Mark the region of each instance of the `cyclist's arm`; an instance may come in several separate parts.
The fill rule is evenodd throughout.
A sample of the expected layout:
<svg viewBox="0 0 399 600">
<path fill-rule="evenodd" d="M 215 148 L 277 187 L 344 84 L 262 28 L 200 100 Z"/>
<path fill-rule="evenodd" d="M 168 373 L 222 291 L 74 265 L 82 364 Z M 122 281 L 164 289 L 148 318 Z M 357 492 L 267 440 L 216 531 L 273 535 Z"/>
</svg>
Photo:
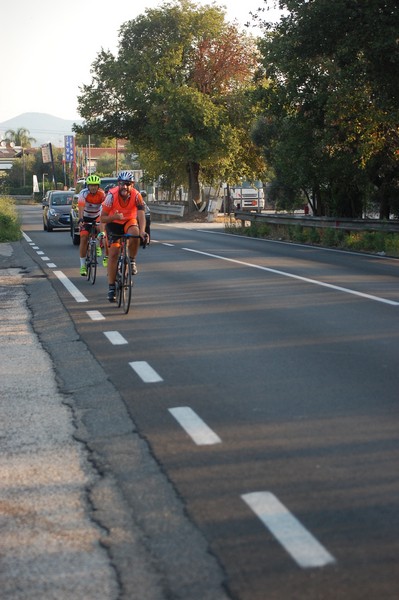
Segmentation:
<svg viewBox="0 0 399 600">
<path fill-rule="evenodd" d="M 105 211 L 103 206 L 103 209 L 101 215 L 101 223 L 107 224 L 112 222 L 116 220 L 120 220 L 124 218 L 122 213 L 118 213 L 118 212 L 110 214 Z"/>
<path fill-rule="evenodd" d="M 139 206 L 137 213 L 137 217 L 139 228 L 139 232 L 141 236 L 146 235 L 146 224 L 145 211 L 144 207 L 140 208 Z"/>
<path fill-rule="evenodd" d="M 86 202 L 85 197 L 82 192 L 81 192 L 78 197 L 78 218 L 81 222 L 83 219 L 83 215 L 84 211 L 85 203 Z"/>
<path fill-rule="evenodd" d="M 117 219 L 119 220 L 123 218 L 123 215 L 120 213 L 112 213 L 113 203 L 113 198 L 112 194 L 107 194 L 106 198 L 102 204 L 100 221 L 105 224 L 110 223 Z"/>
</svg>

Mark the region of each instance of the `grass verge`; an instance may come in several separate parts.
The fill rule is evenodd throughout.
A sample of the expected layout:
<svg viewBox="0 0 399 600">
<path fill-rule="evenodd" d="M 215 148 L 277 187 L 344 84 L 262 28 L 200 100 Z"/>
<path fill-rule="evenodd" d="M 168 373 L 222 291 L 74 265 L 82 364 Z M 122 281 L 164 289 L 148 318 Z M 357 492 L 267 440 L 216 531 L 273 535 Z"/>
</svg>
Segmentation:
<svg viewBox="0 0 399 600">
<path fill-rule="evenodd" d="M 0 196 L 0 243 L 18 241 L 22 238 L 20 219 L 13 199 L 8 196 Z"/>
</svg>

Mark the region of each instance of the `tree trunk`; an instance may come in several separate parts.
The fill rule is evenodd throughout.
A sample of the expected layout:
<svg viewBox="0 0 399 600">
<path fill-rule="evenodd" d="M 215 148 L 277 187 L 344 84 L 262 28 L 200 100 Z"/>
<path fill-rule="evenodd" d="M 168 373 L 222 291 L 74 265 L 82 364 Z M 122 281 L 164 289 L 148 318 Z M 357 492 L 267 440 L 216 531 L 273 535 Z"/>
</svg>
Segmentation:
<svg viewBox="0 0 399 600">
<path fill-rule="evenodd" d="M 200 164 L 195 162 L 187 162 L 188 182 L 188 192 L 189 208 L 189 212 L 194 206 L 197 210 L 201 203 L 201 198 L 199 180 Z"/>
<path fill-rule="evenodd" d="M 390 216 L 390 203 L 388 195 L 385 192 L 383 184 L 378 190 L 377 197 L 379 200 L 380 207 L 379 214 L 379 219 L 384 220 L 389 220 Z"/>
</svg>

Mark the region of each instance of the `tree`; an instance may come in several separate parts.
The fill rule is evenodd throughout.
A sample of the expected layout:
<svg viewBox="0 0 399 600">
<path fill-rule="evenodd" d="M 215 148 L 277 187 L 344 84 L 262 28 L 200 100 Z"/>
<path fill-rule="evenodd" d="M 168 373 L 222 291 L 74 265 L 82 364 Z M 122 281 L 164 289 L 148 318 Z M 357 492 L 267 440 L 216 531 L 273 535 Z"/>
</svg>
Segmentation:
<svg viewBox="0 0 399 600">
<path fill-rule="evenodd" d="M 36 142 L 35 138 L 29 136 L 30 131 L 25 128 L 20 128 L 16 130 L 7 130 L 5 133 L 5 141 L 16 145 L 22 147 L 21 155 L 16 155 L 22 157 L 22 185 L 25 186 L 26 180 L 26 156 L 25 149 L 31 147 L 32 143 Z"/>
<path fill-rule="evenodd" d="M 397 151 L 399 144 L 399 47 L 397 41 L 397 32 L 399 28 L 399 8 L 397 0 L 280 0 L 280 7 L 287 10 L 288 14 L 264 36 L 261 47 L 264 65 L 272 84 L 263 94 L 264 116 L 253 133 L 280 176 L 287 182 L 299 188 L 313 200 L 316 214 L 331 213 L 341 216 L 361 217 L 366 198 L 379 198 L 382 217 L 387 217 L 399 204 L 399 158 Z"/>
<path fill-rule="evenodd" d="M 125 24 L 120 31 L 119 53 L 117 57 L 103 50 L 94 63 L 92 84 L 84 86 L 78 99 L 79 111 L 86 123 L 75 131 L 94 132 L 130 139 L 140 156 L 140 162 L 144 168 L 162 174 L 178 183 L 188 179 L 189 194 L 196 205 L 200 202 L 200 176 L 236 152 L 237 141 L 242 135 L 242 123 L 231 123 L 230 114 L 234 107 L 232 100 L 241 98 L 240 92 L 249 85 L 258 62 L 258 56 L 253 39 L 225 22 L 225 12 L 215 5 L 198 7 L 186 0 L 163 4 L 160 8 L 146 10 L 145 14 Z M 247 147 L 252 144 L 249 138 L 247 121 L 245 121 Z M 234 175 L 234 160 L 230 165 L 230 176 Z M 250 161 L 247 153 L 245 160 Z"/>
<path fill-rule="evenodd" d="M 25 148 L 30 148 L 35 141 L 36 143 L 36 139 L 29 136 L 30 132 L 25 128 L 19 128 L 15 130 L 10 129 L 5 132 L 5 141 L 9 142 L 13 142 L 17 146 Z"/>
</svg>

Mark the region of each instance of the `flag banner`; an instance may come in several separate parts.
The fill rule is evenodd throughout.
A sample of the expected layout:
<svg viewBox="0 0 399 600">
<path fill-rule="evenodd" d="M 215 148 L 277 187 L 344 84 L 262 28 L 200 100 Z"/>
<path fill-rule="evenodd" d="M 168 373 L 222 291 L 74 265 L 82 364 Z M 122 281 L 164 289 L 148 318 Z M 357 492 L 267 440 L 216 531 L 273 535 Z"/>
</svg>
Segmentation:
<svg viewBox="0 0 399 600">
<path fill-rule="evenodd" d="M 50 142 L 41 145 L 43 163 L 47 164 L 48 163 L 53 163 L 52 146 Z"/>
<path fill-rule="evenodd" d="M 37 175 L 33 175 L 33 193 L 37 193 L 41 190 L 39 188 Z"/>
<path fill-rule="evenodd" d="M 74 145 L 75 140 L 74 136 L 70 135 L 66 135 L 65 134 L 64 139 L 65 161 L 70 163 L 74 162 L 74 161 L 75 143 Z"/>
</svg>

